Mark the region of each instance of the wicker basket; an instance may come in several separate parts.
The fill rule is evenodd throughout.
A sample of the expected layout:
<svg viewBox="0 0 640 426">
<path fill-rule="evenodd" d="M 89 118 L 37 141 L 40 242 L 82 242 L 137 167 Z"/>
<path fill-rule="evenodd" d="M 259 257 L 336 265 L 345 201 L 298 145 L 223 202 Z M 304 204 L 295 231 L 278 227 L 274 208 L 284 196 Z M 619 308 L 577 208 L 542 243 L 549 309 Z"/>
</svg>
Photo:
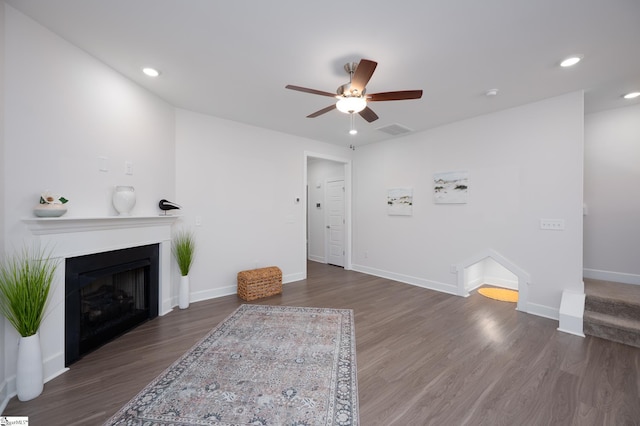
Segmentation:
<svg viewBox="0 0 640 426">
<path fill-rule="evenodd" d="M 244 300 L 249 301 L 282 293 L 282 271 L 277 267 L 274 266 L 239 272 L 237 276 L 237 292 L 239 297 Z"/>
</svg>

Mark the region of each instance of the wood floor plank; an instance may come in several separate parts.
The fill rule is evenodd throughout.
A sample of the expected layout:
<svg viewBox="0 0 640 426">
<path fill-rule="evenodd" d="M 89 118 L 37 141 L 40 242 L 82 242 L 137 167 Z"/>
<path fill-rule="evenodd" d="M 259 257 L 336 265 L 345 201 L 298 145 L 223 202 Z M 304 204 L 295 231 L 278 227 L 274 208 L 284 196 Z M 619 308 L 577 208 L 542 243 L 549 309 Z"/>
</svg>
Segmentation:
<svg viewBox="0 0 640 426">
<path fill-rule="evenodd" d="M 582 338 L 558 332 L 557 322 L 516 311 L 513 304 L 491 300 L 477 294 L 462 298 L 310 261 L 307 280 L 285 285 L 283 294 L 251 302 L 261 304 L 354 309 L 355 316 L 360 417 L 362 426 L 451 425 L 640 425 L 640 349 L 592 337 Z M 244 302 L 234 295 L 192 304 L 187 310 L 177 310 L 148 322 L 82 358 L 66 373 L 45 384 L 44 394 L 34 400 L 22 403 L 13 397 L 2 414 L 29 416 L 31 425 L 100 425 L 208 332 Z"/>
</svg>

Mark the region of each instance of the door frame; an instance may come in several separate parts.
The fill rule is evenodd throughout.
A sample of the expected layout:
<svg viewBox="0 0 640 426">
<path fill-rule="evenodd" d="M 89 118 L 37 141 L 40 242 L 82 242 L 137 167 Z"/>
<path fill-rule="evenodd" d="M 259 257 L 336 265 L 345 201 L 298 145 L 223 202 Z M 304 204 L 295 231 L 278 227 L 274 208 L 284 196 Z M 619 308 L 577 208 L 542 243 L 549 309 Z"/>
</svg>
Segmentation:
<svg viewBox="0 0 640 426">
<path fill-rule="evenodd" d="M 308 230 L 307 218 L 308 216 L 308 201 L 307 197 L 308 177 L 308 162 L 309 158 L 314 158 L 331 161 L 343 164 L 344 170 L 345 198 L 345 260 L 344 270 L 352 270 L 352 163 L 351 159 L 306 151 L 304 153 L 304 162 L 303 185 L 301 193 L 304 194 L 303 206 L 305 220 L 302 221 L 304 225 L 302 230 L 303 234 L 303 241 L 307 242 Z M 307 243 L 304 246 L 304 255 L 305 263 L 304 270 L 306 279 Z"/>
</svg>

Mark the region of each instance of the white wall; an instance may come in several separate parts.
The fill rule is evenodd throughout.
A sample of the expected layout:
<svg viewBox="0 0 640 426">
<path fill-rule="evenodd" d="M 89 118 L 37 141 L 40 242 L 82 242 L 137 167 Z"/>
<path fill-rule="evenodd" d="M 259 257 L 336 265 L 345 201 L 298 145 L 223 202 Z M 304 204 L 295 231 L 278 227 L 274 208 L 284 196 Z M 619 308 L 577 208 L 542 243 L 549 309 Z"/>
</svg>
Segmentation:
<svg viewBox="0 0 640 426">
<path fill-rule="evenodd" d="M 40 192 L 46 189 L 62 194 L 69 199 L 67 216 L 104 216 L 117 214 L 110 201 L 113 185 L 134 185 L 137 193 L 137 202 L 132 215 L 157 214 L 157 200 L 174 194 L 173 138 L 174 134 L 174 112 L 172 107 L 20 13 L 7 7 L 6 68 L 6 139 L 7 173 L 6 195 L 12 206 L 5 219 L 12 242 L 19 243 L 24 229 L 19 218 L 32 215 L 31 210 L 38 201 Z M 133 162 L 134 174 L 130 176 L 124 173 L 125 160 Z M 99 171 L 101 155 L 108 158 L 108 172 Z"/>
<path fill-rule="evenodd" d="M 4 77 L 5 59 L 5 5 L 4 1 L 0 1 L 0 97 L 0 128 L 4 130 L 5 81 Z M 0 350 L 0 414 L 5 406 L 7 397 L 6 376 L 5 355 L 4 350 Z M 5 162 L 4 131 L 0 130 L 0 165 L 3 165 L 0 169 L 0 182 L 4 183 L 6 181 L 5 174 Z M 4 258 L 5 226 L 4 221 L 0 219 L 0 259 Z M 0 211 L 4 217 L 5 205 L 4 184 L 0 184 Z M 5 320 L 4 316 L 0 315 L 0 342 L 5 342 Z"/>
<path fill-rule="evenodd" d="M 238 271 L 273 265 L 281 267 L 285 283 L 306 278 L 305 215 L 305 151 L 349 159 L 352 153 L 349 149 L 297 137 L 183 110 L 176 110 L 176 171 L 177 179 L 176 202 L 182 206 L 181 226 L 194 231 L 196 235 L 197 251 L 190 277 L 192 301 L 235 293 Z"/>
<path fill-rule="evenodd" d="M 557 319 L 562 289 L 582 290 L 582 189 L 583 167 L 583 96 L 581 92 L 566 95 L 452 124 L 395 140 L 361 147 L 354 154 L 354 269 L 455 293 L 456 275 L 450 272 L 450 267 L 488 249 L 494 250 L 531 276 L 528 312 Z M 467 204 L 451 205 L 434 204 L 432 200 L 432 173 L 458 170 L 469 170 L 469 199 Z M 413 216 L 387 216 L 385 203 L 387 190 L 396 187 L 414 187 Z M 565 231 L 544 231 L 539 229 L 539 218 L 565 219 Z"/>
<path fill-rule="evenodd" d="M 111 201 L 111 188 L 118 184 L 134 185 L 138 198 L 133 215 L 158 215 L 157 203 L 160 198 L 175 198 L 174 136 L 175 132 L 174 108 L 7 5 L 5 24 L 4 102 L 5 107 L 4 144 L 5 152 L 3 190 L 6 204 L 3 213 L 7 251 L 20 248 L 31 236 L 21 218 L 32 217 L 32 208 L 38 203 L 40 192 L 48 188 L 70 199 L 68 217 L 102 217 L 115 214 Z M 17 334 L 9 325 L 4 324 L 3 355 L 6 362 L 5 383 L 15 374 L 15 360 L 17 352 Z M 99 155 L 108 157 L 109 172 L 99 172 Z M 45 361 L 52 355 L 45 336 L 41 336 Z M 134 173 L 131 177 L 124 174 L 124 160 L 133 162 Z M 43 329 L 51 325 L 46 317 Z"/>
<path fill-rule="evenodd" d="M 313 159 L 308 162 L 307 172 L 308 184 L 308 202 L 307 206 L 308 216 L 308 250 L 307 255 L 308 259 L 320 262 L 326 262 L 325 243 L 327 234 L 326 229 L 326 219 L 325 221 L 326 208 L 325 204 L 326 180 L 333 178 L 344 178 L 345 170 L 344 164 L 332 161 L 319 159 Z M 317 208 L 317 203 L 320 203 L 321 208 Z"/>
<path fill-rule="evenodd" d="M 587 208 L 587 214 L 584 218 L 584 273 L 586 277 L 636 284 L 640 284 L 640 263 L 638 255 L 640 251 L 640 199 L 638 195 L 640 186 L 640 104 L 588 115 L 585 118 L 585 162 L 584 197 Z"/>
</svg>

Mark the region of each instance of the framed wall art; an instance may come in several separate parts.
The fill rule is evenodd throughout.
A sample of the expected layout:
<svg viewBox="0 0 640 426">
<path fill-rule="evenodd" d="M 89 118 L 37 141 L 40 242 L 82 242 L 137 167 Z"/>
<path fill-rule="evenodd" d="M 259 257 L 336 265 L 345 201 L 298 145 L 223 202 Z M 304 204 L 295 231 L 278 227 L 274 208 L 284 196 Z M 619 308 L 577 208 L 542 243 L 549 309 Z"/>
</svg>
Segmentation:
<svg viewBox="0 0 640 426">
<path fill-rule="evenodd" d="M 462 204 L 467 203 L 469 184 L 469 175 L 468 171 L 456 171 L 452 172 L 444 172 L 434 173 L 433 178 L 434 198 L 434 202 L 438 204 Z"/>
<path fill-rule="evenodd" d="M 401 215 L 410 216 L 412 215 L 413 195 L 413 188 L 394 188 L 388 190 L 387 203 L 387 211 L 389 215 Z"/>
</svg>

